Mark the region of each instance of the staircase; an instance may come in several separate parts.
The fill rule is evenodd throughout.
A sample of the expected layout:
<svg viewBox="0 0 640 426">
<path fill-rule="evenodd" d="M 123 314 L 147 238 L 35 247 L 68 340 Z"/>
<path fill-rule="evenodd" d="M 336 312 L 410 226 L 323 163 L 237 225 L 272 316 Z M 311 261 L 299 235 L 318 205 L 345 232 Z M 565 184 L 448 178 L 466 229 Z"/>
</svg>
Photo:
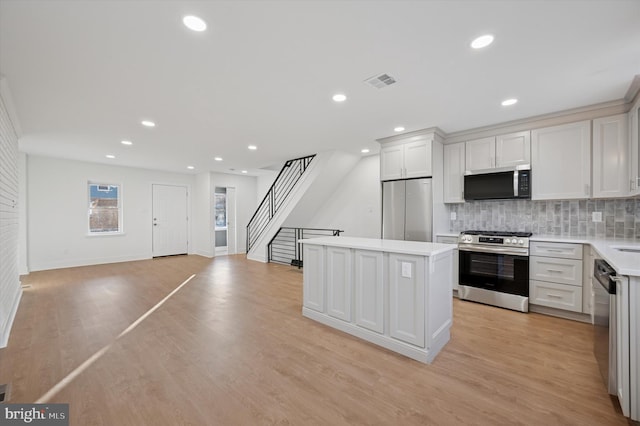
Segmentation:
<svg viewBox="0 0 640 426">
<path fill-rule="evenodd" d="M 302 176 L 304 175 L 316 154 L 287 161 L 281 170 L 267 193 L 249 222 L 247 226 L 247 255 L 268 228 L 273 219 L 282 207 L 285 201 Z"/>
<path fill-rule="evenodd" d="M 263 262 L 269 262 L 269 244 L 281 227 L 307 228 L 311 226 L 318 228 L 325 228 L 324 224 L 311 225 L 316 214 L 323 209 L 327 201 L 341 184 L 359 160 L 359 156 L 339 151 L 325 151 L 312 155 L 287 161 L 251 219 L 247 227 L 247 259 Z"/>
</svg>

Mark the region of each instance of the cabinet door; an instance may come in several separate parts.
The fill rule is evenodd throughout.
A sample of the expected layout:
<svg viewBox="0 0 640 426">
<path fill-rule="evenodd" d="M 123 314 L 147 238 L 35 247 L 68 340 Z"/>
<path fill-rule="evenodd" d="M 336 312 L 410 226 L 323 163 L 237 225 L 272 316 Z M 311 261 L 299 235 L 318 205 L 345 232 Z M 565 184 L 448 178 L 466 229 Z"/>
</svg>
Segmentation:
<svg viewBox="0 0 640 426">
<path fill-rule="evenodd" d="M 629 147 L 627 114 L 621 114 L 615 116 L 596 119 L 593 122 L 593 198 L 625 197 L 629 195 L 630 186 L 628 180 L 629 172 L 627 159 Z"/>
<path fill-rule="evenodd" d="M 495 137 L 489 137 L 466 142 L 465 156 L 466 170 L 470 171 L 488 169 L 495 167 Z"/>
<path fill-rule="evenodd" d="M 623 276 L 616 283 L 616 316 L 615 321 L 616 327 L 616 392 L 622 411 L 625 416 L 629 416 L 631 407 L 630 398 L 630 389 L 631 385 L 630 378 L 630 319 L 629 303 L 630 301 L 628 277 Z"/>
<path fill-rule="evenodd" d="M 431 160 L 432 155 L 431 150 L 431 141 L 422 140 L 404 144 L 404 178 L 428 177 L 432 175 Z"/>
<path fill-rule="evenodd" d="M 320 312 L 324 312 L 324 294 L 325 272 L 325 261 L 324 246 L 304 244 L 303 249 L 304 259 L 308 260 L 303 269 L 303 303 L 304 307 Z"/>
<path fill-rule="evenodd" d="M 351 305 L 352 283 L 353 268 L 352 267 L 352 250 L 347 248 L 333 247 L 327 247 L 326 258 L 327 305 L 327 313 L 331 316 L 346 321 L 351 321 Z"/>
<path fill-rule="evenodd" d="M 589 120 L 546 128 L 537 129 L 532 131 L 532 152 L 531 156 L 532 164 L 532 199 L 537 200 L 570 199 L 578 199 L 589 198 L 590 194 L 591 164 L 591 123 Z"/>
<path fill-rule="evenodd" d="M 421 347 L 425 346 L 425 261 L 425 257 L 397 254 L 389 254 L 389 294 L 390 334 L 394 338 Z"/>
<path fill-rule="evenodd" d="M 444 145 L 444 174 L 443 178 L 444 186 L 444 203 L 460 203 L 464 202 L 463 191 L 465 164 L 465 143 L 452 144 Z"/>
<path fill-rule="evenodd" d="M 380 252 L 376 252 L 364 250 L 356 250 L 355 253 L 355 320 L 356 324 L 367 329 L 380 333 L 384 333 L 384 313 L 383 286 L 384 282 L 383 275 L 383 254 Z"/>
<path fill-rule="evenodd" d="M 529 165 L 531 156 L 530 141 L 530 131 L 524 131 L 515 133 L 497 136 L 496 139 L 496 167 L 503 167 L 523 165 Z"/>
<path fill-rule="evenodd" d="M 403 177 L 404 159 L 404 149 L 402 145 L 395 145 L 393 146 L 382 147 L 380 155 L 380 179 L 384 181 L 385 180 L 401 179 Z"/>
<path fill-rule="evenodd" d="M 630 195 L 636 195 L 640 194 L 640 96 L 635 104 L 628 113 L 628 124 L 630 149 L 629 150 L 631 164 L 630 165 Z"/>
</svg>

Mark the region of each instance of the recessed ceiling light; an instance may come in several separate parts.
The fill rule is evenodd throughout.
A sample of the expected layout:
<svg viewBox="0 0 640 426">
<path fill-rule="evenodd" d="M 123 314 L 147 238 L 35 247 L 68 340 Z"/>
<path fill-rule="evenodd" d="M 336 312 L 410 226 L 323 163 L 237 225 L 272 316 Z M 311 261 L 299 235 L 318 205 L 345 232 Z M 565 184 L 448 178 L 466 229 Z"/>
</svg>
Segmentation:
<svg viewBox="0 0 640 426">
<path fill-rule="evenodd" d="M 114 156 L 116 155 L 108 154 L 107 153 L 106 158 L 113 159 L 117 158 Z"/>
<path fill-rule="evenodd" d="M 399 127 L 395 127 L 394 130 L 396 132 L 401 132 L 405 130 L 405 128 L 401 126 L 397 126 Z"/>
<path fill-rule="evenodd" d="M 151 121 L 147 120 L 144 120 L 140 122 L 143 126 L 150 127 L 155 127 L 155 123 Z"/>
<path fill-rule="evenodd" d="M 242 169 L 241 173 L 245 174 L 249 172 L 247 170 L 243 170 Z"/>
<path fill-rule="evenodd" d="M 347 99 L 346 95 L 342 94 L 336 94 L 331 98 L 336 102 L 343 102 Z"/>
<path fill-rule="evenodd" d="M 367 148 L 365 148 L 361 150 L 361 153 L 368 153 L 371 151 Z"/>
<path fill-rule="evenodd" d="M 471 42 L 471 47 L 475 49 L 480 49 L 486 47 L 491 44 L 494 40 L 494 36 L 492 35 L 483 35 L 479 37 L 478 37 Z"/>
<path fill-rule="evenodd" d="M 214 160 L 217 161 L 222 161 L 224 160 L 220 157 L 215 157 Z"/>
<path fill-rule="evenodd" d="M 194 31 L 199 32 L 206 30 L 207 26 L 206 22 L 202 19 L 196 16 L 190 15 L 183 17 L 183 22 L 186 27 Z"/>
<path fill-rule="evenodd" d="M 192 170 L 196 169 L 195 168 L 194 166 L 187 166 L 187 169 Z"/>
<path fill-rule="evenodd" d="M 133 144 L 131 141 L 125 140 L 123 140 L 122 139 L 121 144 L 129 146 Z"/>
<path fill-rule="evenodd" d="M 250 150 L 257 150 L 257 146 L 253 145 L 249 145 L 248 148 Z"/>
<path fill-rule="evenodd" d="M 519 101 L 515 98 L 510 98 L 512 99 L 507 99 L 501 102 L 501 105 L 504 106 L 508 106 L 516 104 Z"/>
</svg>

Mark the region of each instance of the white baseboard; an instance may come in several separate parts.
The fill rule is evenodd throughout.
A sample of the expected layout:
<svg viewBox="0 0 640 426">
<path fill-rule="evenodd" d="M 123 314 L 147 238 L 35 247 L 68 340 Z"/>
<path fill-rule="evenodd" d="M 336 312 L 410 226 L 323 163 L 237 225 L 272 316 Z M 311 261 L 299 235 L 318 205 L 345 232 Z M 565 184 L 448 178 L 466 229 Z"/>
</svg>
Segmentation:
<svg viewBox="0 0 640 426">
<path fill-rule="evenodd" d="M 11 308 L 5 327 L 0 336 L 0 348 L 3 348 L 7 346 L 10 333 L 17 311 L 21 298 L 23 292 L 22 287 L 19 287 L 18 292 L 17 292 L 13 302 Z"/>
</svg>

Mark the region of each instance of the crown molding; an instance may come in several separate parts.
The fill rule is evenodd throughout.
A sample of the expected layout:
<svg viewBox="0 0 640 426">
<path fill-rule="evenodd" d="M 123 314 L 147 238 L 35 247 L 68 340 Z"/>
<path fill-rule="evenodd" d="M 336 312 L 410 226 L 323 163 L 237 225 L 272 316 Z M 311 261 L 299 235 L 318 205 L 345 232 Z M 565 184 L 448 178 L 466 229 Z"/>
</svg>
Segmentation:
<svg viewBox="0 0 640 426">
<path fill-rule="evenodd" d="M 387 143 L 399 141 L 403 141 L 404 142 L 414 140 L 420 140 L 424 139 L 429 136 L 431 136 L 435 139 L 441 140 L 446 138 L 446 133 L 437 127 L 431 127 L 429 128 L 423 129 L 399 134 L 387 137 L 376 139 L 377 142 L 381 143 Z"/>
<path fill-rule="evenodd" d="M 551 126 L 615 115 L 625 113 L 630 109 L 631 104 L 622 99 L 617 100 L 540 115 L 517 120 L 455 132 L 450 133 L 446 135 L 445 143 L 456 143 L 481 138 Z"/>
<path fill-rule="evenodd" d="M 634 79 L 633 79 L 627 92 L 624 98 L 626 102 L 631 103 L 633 102 L 640 92 L 640 73 L 639 75 L 635 75 Z"/>
</svg>

